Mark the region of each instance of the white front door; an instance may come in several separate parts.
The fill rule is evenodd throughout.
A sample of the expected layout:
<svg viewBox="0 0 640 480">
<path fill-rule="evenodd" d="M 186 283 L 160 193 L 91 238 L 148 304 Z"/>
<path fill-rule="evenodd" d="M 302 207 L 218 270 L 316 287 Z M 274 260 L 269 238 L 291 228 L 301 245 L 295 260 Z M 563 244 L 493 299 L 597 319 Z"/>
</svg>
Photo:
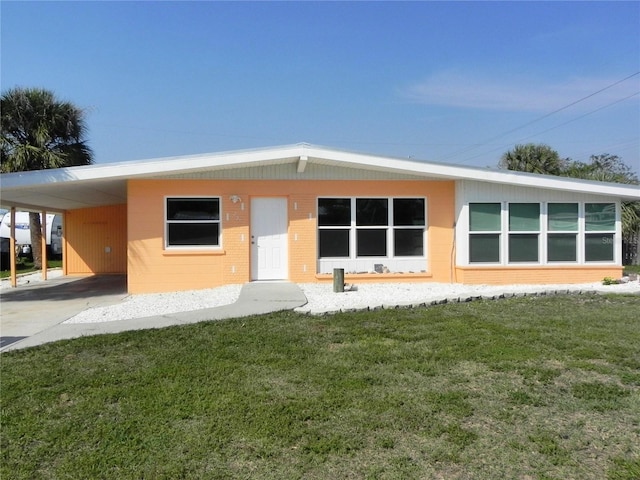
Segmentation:
<svg viewBox="0 0 640 480">
<path fill-rule="evenodd" d="M 252 280 L 283 280 L 288 278 L 288 226 L 287 199 L 283 197 L 257 197 L 251 199 L 251 270 Z"/>
</svg>

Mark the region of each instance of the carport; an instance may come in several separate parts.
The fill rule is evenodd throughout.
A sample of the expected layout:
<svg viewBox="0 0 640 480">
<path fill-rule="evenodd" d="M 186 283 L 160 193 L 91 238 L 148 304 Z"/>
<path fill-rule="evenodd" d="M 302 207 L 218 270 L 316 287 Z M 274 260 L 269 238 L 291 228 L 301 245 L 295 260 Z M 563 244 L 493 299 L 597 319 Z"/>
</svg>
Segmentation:
<svg viewBox="0 0 640 480">
<path fill-rule="evenodd" d="M 15 252 L 16 243 L 15 226 L 15 216 L 17 211 L 40 212 L 42 220 L 42 244 L 43 266 L 47 263 L 46 242 L 46 213 L 54 213 L 62 215 L 63 233 L 62 245 L 63 265 L 63 274 L 68 275 L 67 213 L 72 210 L 80 210 L 86 208 L 121 205 L 126 204 L 127 198 L 126 177 L 117 174 L 119 163 L 106 166 L 97 165 L 1 174 L 2 192 L 0 199 L 0 206 L 9 209 L 11 217 L 10 238 L 10 252 Z M 16 257 L 10 254 L 11 283 L 12 287 L 17 287 Z M 41 274 L 43 279 L 47 280 L 47 269 L 43 268 Z"/>
</svg>

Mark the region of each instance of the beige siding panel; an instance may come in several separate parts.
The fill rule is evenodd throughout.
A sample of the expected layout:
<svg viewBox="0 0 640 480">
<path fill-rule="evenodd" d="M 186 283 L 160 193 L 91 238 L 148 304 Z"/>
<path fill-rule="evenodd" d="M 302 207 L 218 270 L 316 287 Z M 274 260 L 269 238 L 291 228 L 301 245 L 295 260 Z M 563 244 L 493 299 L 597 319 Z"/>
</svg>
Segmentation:
<svg viewBox="0 0 640 480">
<path fill-rule="evenodd" d="M 280 164 L 216 170 L 158 177 L 159 179 L 210 180 L 218 179 L 233 180 L 419 180 L 426 181 L 425 177 L 407 174 L 398 174 L 354 168 L 347 168 L 321 164 L 308 163 L 303 173 L 297 173 L 297 164 L 287 163 L 289 164 Z"/>
<path fill-rule="evenodd" d="M 117 274 L 126 273 L 127 263 L 127 248 L 126 205 L 111 206 L 73 210 L 67 212 L 65 219 L 66 262 L 68 274 Z"/>
<path fill-rule="evenodd" d="M 518 202 L 612 202 L 611 197 L 605 197 L 586 193 L 566 192 L 554 190 L 542 189 L 535 186 L 525 187 L 473 181 L 458 181 L 458 206 L 467 202 L 495 202 L 499 201 Z"/>
</svg>

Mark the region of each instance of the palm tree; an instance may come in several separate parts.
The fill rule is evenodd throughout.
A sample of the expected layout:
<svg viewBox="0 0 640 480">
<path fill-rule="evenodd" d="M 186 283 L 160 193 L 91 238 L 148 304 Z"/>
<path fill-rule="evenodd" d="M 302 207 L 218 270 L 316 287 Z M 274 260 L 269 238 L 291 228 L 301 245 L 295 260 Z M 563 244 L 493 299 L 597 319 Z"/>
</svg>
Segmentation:
<svg viewBox="0 0 640 480">
<path fill-rule="evenodd" d="M 607 154 L 592 155 L 588 163 L 573 161 L 562 175 L 571 177 L 608 182 L 640 185 L 638 177 L 629 166 L 624 163 L 618 156 Z M 636 252 L 636 259 L 626 259 L 638 263 L 640 259 L 637 255 L 638 245 L 640 241 L 640 202 L 621 202 L 621 226 L 623 237 L 623 250 Z"/>
<path fill-rule="evenodd" d="M 91 164 L 93 155 L 84 138 L 86 133 L 85 112 L 71 103 L 57 99 L 53 93 L 45 89 L 33 88 L 14 88 L 3 93 L 0 100 L 0 172 L 14 172 L 55 168 Z M 41 235 L 40 215 L 31 211 L 30 216 L 31 242 L 35 268 L 42 268 Z"/>
<path fill-rule="evenodd" d="M 546 174 L 600 181 L 617 183 L 636 184 L 640 183 L 636 174 L 618 156 L 608 154 L 592 155 L 588 163 L 566 159 L 561 159 L 556 151 L 543 144 L 528 144 L 524 145 L 516 145 L 514 149 L 505 153 L 502 157 L 498 166 L 505 169 L 534 173 Z M 621 202 L 621 225 L 625 249 L 630 249 L 630 245 L 637 245 L 640 240 L 640 202 Z M 634 262 L 640 262 L 640 258 L 636 257 Z"/>
<path fill-rule="evenodd" d="M 563 171 L 566 161 L 560 158 L 559 153 L 547 145 L 541 144 L 531 144 L 516 145 L 513 150 L 506 152 L 502 157 L 499 163 L 499 167 L 505 169 L 524 172 L 543 174 L 559 175 Z"/>
</svg>

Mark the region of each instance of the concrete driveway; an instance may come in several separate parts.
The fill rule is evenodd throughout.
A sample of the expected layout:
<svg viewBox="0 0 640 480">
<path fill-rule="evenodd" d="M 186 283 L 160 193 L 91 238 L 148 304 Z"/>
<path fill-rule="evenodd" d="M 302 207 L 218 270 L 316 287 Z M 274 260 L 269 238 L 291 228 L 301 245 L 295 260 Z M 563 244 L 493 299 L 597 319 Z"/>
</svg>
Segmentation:
<svg viewBox="0 0 640 480">
<path fill-rule="evenodd" d="M 243 286 L 237 301 L 232 304 L 198 310 L 158 315 L 127 320 L 92 323 L 65 324 L 64 321 L 89 308 L 117 304 L 127 297 L 125 275 L 111 276 L 71 277 L 63 277 L 21 286 L 15 289 L 0 289 L 0 342 L 0 351 L 4 351 L 30 347 L 59 340 L 84 336 L 163 327 L 262 314 L 292 309 L 307 303 L 305 295 L 297 285 L 289 282 L 248 283 Z"/>
<path fill-rule="evenodd" d="M 110 305 L 117 303 L 127 296 L 126 275 L 103 275 L 99 276 L 75 277 L 59 277 L 31 284 L 21 285 L 16 288 L 0 290 L 0 349 L 26 337 L 32 336 L 64 321 L 89 308 Z"/>
</svg>

